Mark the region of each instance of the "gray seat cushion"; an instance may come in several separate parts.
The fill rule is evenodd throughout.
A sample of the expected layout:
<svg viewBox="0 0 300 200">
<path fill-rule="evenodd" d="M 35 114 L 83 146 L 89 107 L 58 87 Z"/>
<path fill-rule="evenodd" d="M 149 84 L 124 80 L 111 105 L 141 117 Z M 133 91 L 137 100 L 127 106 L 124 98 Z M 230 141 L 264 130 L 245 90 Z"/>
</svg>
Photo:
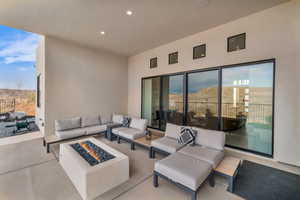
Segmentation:
<svg viewBox="0 0 300 200">
<path fill-rule="evenodd" d="M 112 129 L 112 133 L 116 134 L 117 136 L 119 132 L 119 131 L 124 130 L 125 130 L 129 127 L 117 127 L 119 128 L 114 128 Z"/>
<path fill-rule="evenodd" d="M 63 139 L 72 138 L 84 135 L 86 135 L 86 131 L 84 129 L 80 128 L 76 129 L 72 129 L 63 131 L 56 131 L 55 134 L 59 137 L 57 138 Z"/>
<path fill-rule="evenodd" d="M 116 134 L 122 137 L 132 140 L 134 140 L 141 137 L 145 136 L 145 132 L 142 132 L 142 131 L 138 129 L 132 128 L 123 127 L 123 129 L 118 129 L 117 133 Z M 114 131 L 113 133 L 115 133 Z"/>
<path fill-rule="evenodd" d="M 101 120 L 99 115 L 94 115 L 96 116 L 86 116 L 82 117 L 81 122 L 81 126 L 84 127 L 94 126 L 101 125 Z"/>
<path fill-rule="evenodd" d="M 131 118 L 130 124 L 130 128 L 138 129 L 142 132 L 146 132 L 145 131 L 147 127 L 147 120 L 145 119 L 135 118 Z"/>
<path fill-rule="evenodd" d="M 176 124 L 167 123 L 166 127 L 165 136 L 167 136 L 171 138 L 177 139 L 180 135 L 181 130 L 181 126 L 175 125 Z"/>
<path fill-rule="evenodd" d="M 105 125 L 99 125 L 95 126 L 91 126 L 83 128 L 81 129 L 85 130 L 87 135 L 92 134 L 100 133 L 106 131 L 106 127 L 108 126 Z"/>
<path fill-rule="evenodd" d="M 55 120 L 55 130 L 57 131 L 61 131 L 73 129 L 80 128 L 81 126 L 81 119 L 80 117 L 76 117 L 74 118 L 59 120 Z"/>
<path fill-rule="evenodd" d="M 195 191 L 196 191 L 199 186 L 203 183 L 212 171 L 212 166 L 206 162 L 196 159 L 192 158 L 194 157 L 187 156 L 178 152 L 177 152 L 161 160 L 156 162 L 155 165 L 154 170 L 159 173 L 167 177 L 175 182 L 179 183 Z"/>
<path fill-rule="evenodd" d="M 196 140 L 196 144 L 212 148 L 219 150 L 223 150 L 224 149 L 225 141 L 225 133 L 221 131 L 211 130 L 200 128 L 194 128 L 197 132 Z"/>
<path fill-rule="evenodd" d="M 193 146 L 186 146 L 183 148 L 179 150 L 179 152 L 185 155 L 193 157 L 193 158 L 201 160 L 206 162 L 212 165 L 213 168 L 216 168 L 221 161 L 223 160 L 224 156 L 224 151 L 220 151 L 218 150 L 205 147 L 197 145 Z"/>
<path fill-rule="evenodd" d="M 184 145 L 178 143 L 176 139 L 169 137 L 166 136 L 159 139 L 153 140 L 150 145 L 156 148 L 160 149 L 171 154 L 174 153 L 183 147 Z"/>
<path fill-rule="evenodd" d="M 123 120 L 123 115 L 117 114 L 113 114 L 112 118 L 112 122 L 115 123 L 122 124 Z"/>
</svg>

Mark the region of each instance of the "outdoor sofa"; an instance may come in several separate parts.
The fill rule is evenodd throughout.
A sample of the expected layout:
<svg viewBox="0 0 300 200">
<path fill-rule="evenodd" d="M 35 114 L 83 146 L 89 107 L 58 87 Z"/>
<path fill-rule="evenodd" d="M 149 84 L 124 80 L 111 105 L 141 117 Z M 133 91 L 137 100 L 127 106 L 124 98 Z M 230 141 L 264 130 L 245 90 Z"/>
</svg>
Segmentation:
<svg viewBox="0 0 300 200">
<path fill-rule="evenodd" d="M 113 134 L 117 136 L 117 140 L 119 144 L 121 139 L 126 141 L 130 143 L 131 145 L 131 150 L 134 150 L 135 148 L 135 144 L 134 140 L 145 136 L 146 134 L 146 130 L 148 121 L 146 119 L 136 118 L 131 118 L 130 121 L 129 126 L 127 127 L 124 126 L 122 127 L 112 129 Z"/>
<path fill-rule="evenodd" d="M 47 152 L 50 153 L 50 144 L 58 143 L 74 139 L 104 133 L 107 137 L 107 132 L 114 127 L 120 127 L 122 123 L 123 117 L 122 115 L 113 114 L 111 123 L 106 121 L 107 120 L 102 120 L 100 115 L 93 115 L 81 117 L 77 117 L 66 119 L 59 120 L 55 120 L 55 134 L 44 137 L 44 146 L 47 146 Z"/>
<path fill-rule="evenodd" d="M 197 134 L 194 145 L 187 145 L 181 148 L 167 157 L 161 160 L 155 162 L 153 181 L 154 186 L 158 188 L 158 177 L 164 178 L 174 183 L 185 190 L 192 194 L 192 200 L 197 200 L 197 193 L 202 184 L 208 179 L 211 186 L 214 186 L 214 170 L 223 159 L 224 157 L 225 133 L 220 131 L 208 130 L 200 128 L 192 128 L 197 131 Z"/>
</svg>

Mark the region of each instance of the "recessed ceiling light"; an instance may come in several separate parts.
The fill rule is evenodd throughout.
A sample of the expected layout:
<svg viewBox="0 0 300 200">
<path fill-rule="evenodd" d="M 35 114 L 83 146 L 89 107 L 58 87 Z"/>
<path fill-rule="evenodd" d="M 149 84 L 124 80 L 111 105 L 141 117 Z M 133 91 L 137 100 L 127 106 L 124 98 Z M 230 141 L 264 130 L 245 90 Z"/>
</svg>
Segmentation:
<svg viewBox="0 0 300 200">
<path fill-rule="evenodd" d="M 105 35 L 105 32 L 103 31 L 100 32 L 101 35 Z"/>
<path fill-rule="evenodd" d="M 126 13 L 129 17 L 130 16 L 134 13 L 130 10 L 127 10 Z"/>
</svg>

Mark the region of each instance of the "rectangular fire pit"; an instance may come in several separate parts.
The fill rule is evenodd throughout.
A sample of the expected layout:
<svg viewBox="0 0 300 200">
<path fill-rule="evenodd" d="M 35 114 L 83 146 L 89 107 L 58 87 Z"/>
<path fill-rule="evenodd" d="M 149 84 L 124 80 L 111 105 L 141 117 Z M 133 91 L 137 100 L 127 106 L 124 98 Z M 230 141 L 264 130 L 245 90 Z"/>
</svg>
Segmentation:
<svg viewBox="0 0 300 200">
<path fill-rule="evenodd" d="M 128 157 L 105 144 L 93 138 L 84 139 L 62 144 L 60 146 L 60 163 L 68 176 L 84 200 L 89 200 L 93 199 L 107 191 L 123 183 L 129 179 L 129 161 Z"/>
</svg>

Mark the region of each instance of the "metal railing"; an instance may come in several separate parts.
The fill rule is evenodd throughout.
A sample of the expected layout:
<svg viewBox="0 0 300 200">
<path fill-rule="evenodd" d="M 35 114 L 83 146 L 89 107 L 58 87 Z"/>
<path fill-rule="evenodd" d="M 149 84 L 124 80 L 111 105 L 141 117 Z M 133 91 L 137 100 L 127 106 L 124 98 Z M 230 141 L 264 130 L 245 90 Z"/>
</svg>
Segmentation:
<svg viewBox="0 0 300 200">
<path fill-rule="evenodd" d="M 244 103 L 235 103 L 237 104 L 229 103 L 222 103 L 222 117 L 232 118 L 236 118 L 240 115 L 243 115 L 247 117 L 247 122 L 253 122 L 267 124 L 271 123 L 272 117 L 272 104 L 265 104 L 251 103 L 247 106 L 246 107 Z M 196 116 L 205 116 L 206 112 L 208 111 L 214 116 L 218 116 L 218 103 L 216 102 L 192 101 L 188 103 L 188 111 L 190 112 L 194 112 Z M 169 109 L 179 110 L 182 110 L 183 104 L 183 102 L 175 102 L 175 105 Z"/>
<path fill-rule="evenodd" d="M 13 112 L 15 111 L 16 102 L 15 99 L 0 99 L 0 114 L 4 113 Z"/>
</svg>

